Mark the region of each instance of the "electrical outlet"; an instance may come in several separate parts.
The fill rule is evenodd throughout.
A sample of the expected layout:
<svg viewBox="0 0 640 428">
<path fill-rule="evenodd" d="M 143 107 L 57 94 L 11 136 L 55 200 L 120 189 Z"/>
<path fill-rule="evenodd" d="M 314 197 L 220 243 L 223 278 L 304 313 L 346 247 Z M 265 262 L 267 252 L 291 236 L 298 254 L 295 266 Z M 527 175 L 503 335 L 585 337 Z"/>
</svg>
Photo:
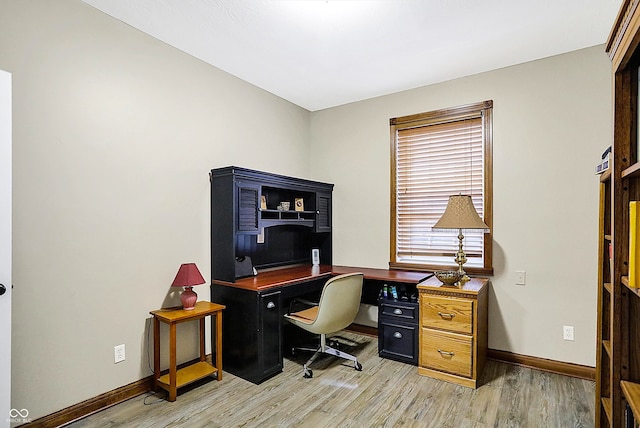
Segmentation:
<svg viewBox="0 0 640 428">
<path fill-rule="evenodd" d="M 525 285 L 526 283 L 526 272 L 524 271 L 516 271 L 517 277 L 516 281 L 516 285 Z"/>
<path fill-rule="evenodd" d="M 124 361 L 125 359 L 125 346 L 126 345 L 122 344 L 120 345 L 114 346 L 114 363 L 118 363 Z"/>
<path fill-rule="evenodd" d="M 574 327 L 572 326 L 563 326 L 563 339 L 566 340 L 570 341 L 574 341 Z"/>
</svg>

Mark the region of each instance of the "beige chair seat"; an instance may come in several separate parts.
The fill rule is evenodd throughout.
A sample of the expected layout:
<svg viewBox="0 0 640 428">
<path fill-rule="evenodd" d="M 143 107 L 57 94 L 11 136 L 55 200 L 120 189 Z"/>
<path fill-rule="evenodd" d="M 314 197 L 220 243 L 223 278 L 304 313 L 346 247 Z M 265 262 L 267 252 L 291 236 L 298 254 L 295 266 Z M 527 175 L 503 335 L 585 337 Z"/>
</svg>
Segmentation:
<svg viewBox="0 0 640 428">
<path fill-rule="evenodd" d="M 291 321 L 295 319 L 297 323 L 298 322 L 305 324 L 312 324 L 315 320 L 317 316 L 318 312 L 318 306 L 313 307 L 290 314 L 284 315 L 289 317 Z"/>
</svg>

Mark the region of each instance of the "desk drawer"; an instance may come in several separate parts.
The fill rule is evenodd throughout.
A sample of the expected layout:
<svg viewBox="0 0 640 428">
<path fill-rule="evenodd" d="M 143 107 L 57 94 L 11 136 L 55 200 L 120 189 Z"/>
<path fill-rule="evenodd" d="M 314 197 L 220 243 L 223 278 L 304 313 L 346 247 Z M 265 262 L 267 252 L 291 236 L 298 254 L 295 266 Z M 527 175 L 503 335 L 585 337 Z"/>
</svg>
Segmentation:
<svg viewBox="0 0 640 428">
<path fill-rule="evenodd" d="M 396 323 L 395 322 L 384 319 L 379 322 L 378 326 L 379 332 L 378 339 L 379 357 L 388 358 L 416 365 L 418 361 L 418 326 L 405 323 Z"/>
<path fill-rule="evenodd" d="M 474 306 L 472 300 L 468 300 L 450 297 L 444 297 L 433 295 L 421 294 L 421 326 L 426 327 L 440 329 L 463 333 L 472 334 L 473 330 L 473 314 Z"/>
<path fill-rule="evenodd" d="M 420 353 L 420 366 L 451 373 L 462 376 L 468 377 L 472 377 L 473 358 L 472 354 L 473 338 L 470 336 L 422 328 L 421 330 L 422 338 Z"/>
<path fill-rule="evenodd" d="M 391 301 L 393 300 L 379 299 L 379 318 L 384 318 L 397 321 L 408 322 L 412 324 L 417 324 L 418 320 L 419 307 L 418 303 L 403 302 Z"/>
</svg>

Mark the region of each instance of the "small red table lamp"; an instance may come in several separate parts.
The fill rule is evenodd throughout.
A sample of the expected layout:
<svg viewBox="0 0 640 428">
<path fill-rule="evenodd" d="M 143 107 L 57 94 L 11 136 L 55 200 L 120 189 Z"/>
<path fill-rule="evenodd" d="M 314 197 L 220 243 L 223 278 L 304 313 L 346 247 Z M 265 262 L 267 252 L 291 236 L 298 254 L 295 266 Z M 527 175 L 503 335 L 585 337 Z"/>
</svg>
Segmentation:
<svg viewBox="0 0 640 428">
<path fill-rule="evenodd" d="M 172 287 L 184 287 L 184 291 L 181 295 L 181 300 L 184 310 L 193 310 L 197 300 L 197 294 L 192 289 L 193 286 L 206 283 L 195 263 L 187 263 L 181 265 L 177 274 L 172 284 Z"/>
</svg>

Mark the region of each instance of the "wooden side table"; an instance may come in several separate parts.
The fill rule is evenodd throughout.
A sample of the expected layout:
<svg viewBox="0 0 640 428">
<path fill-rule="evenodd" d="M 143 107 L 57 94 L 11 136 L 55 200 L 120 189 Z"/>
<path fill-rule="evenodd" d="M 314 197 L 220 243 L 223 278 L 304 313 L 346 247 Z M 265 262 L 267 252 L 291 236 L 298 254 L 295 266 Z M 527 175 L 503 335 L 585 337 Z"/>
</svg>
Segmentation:
<svg viewBox="0 0 640 428">
<path fill-rule="evenodd" d="M 150 312 L 154 317 L 154 384 L 156 388 L 161 387 L 169 392 L 169 401 L 174 402 L 177 396 L 177 389 L 181 387 L 211 375 L 215 374 L 218 381 L 222 380 L 222 311 L 226 306 L 205 301 L 198 302 L 193 310 L 184 310 L 180 308 L 159 309 Z M 177 370 L 176 357 L 176 325 L 179 323 L 199 320 L 200 344 L 200 357 L 198 362 Z M 211 315 L 216 317 L 215 352 L 215 367 L 205 360 L 205 317 Z M 169 325 L 169 373 L 160 377 L 160 321 Z"/>
</svg>

